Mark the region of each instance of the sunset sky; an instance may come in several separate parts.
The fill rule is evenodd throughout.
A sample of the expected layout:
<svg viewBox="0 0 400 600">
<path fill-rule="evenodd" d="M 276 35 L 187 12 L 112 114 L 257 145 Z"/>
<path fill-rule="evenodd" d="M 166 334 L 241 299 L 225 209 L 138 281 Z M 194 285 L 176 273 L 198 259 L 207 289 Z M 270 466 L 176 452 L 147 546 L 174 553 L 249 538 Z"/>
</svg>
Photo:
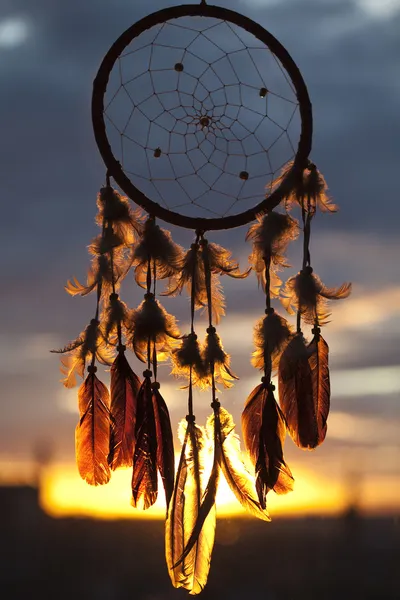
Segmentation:
<svg viewBox="0 0 400 600">
<path fill-rule="evenodd" d="M 400 40 L 400 0 L 220 0 L 220 4 L 243 13 L 262 24 L 281 41 L 295 59 L 307 83 L 314 110 L 315 130 L 312 157 L 324 174 L 340 212 L 335 215 L 318 215 L 313 229 L 311 252 L 314 269 L 328 286 L 353 281 L 353 296 L 333 307 L 333 319 L 323 332 L 331 348 L 332 399 L 326 442 L 314 452 L 301 451 L 287 438 L 284 453 L 296 480 L 295 492 L 285 498 L 270 498 L 270 515 L 337 514 L 351 501 L 357 501 L 367 513 L 400 511 L 400 201 L 397 177 L 399 168 Z M 0 78 L 2 217 L 0 222 L 2 289 L 0 296 L 0 380 L 2 417 L 0 423 L 0 483 L 29 481 L 35 471 L 32 465 L 35 446 L 48 443 L 52 451 L 52 462 L 45 477 L 43 503 L 55 515 L 81 512 L 98 516 L 134 516 L 129 503 L 129 472 L 117 473 L 105 489 L 90 489 L 80 479 L 74 464 L 74 429 L 77 421 L 76 390 L 66 390 L 60 383 L 58 358 L 48 350 L 63 346 L 84 328 L 94 313 L 94 298 L 70 298 L 63 287 L 71 275 L 83 280 L 89 262 L 86 246 L 97 231 L 94 223 L 96 194 L 104 179 L 104 167 L 93 138 L 90 114 L 92 82 L 104 53 L 121 32 L 144 15 L 174 3 L 160 0 L 88 0 L 84 2 L 60 0 L 3 0 L 0 7 Z M 254 276 L 242 281 L 224 280 L 228 313 L 218 329 L 240 381 L 220 398 L 239 426 L 243 404 L 260 377 L 250 364 L 253 323 L 262 316 L 264 299 Z M 160 371 L 163 394 L 171 412 L 174 430 L 186 411 L 186 396 L 163 366 Z M 250 249 L 244 241 L 247 227 L 209 235 L 209 239 L 230 248 L 245 267 Z M 183 332 L 188 326 L 188 299 L 162 300 L 168 310 L 177 314 Z M 124 299 L 132 307 L 143 299 L 130 276 L 123 289 Z M 210 401 L 207 392 L 196 395 L 197 422 L 205 422 Z M 293 267 L 284 274 L 285 279 L 299 269 L 301 243 L 290 248 L 289 259 Z M 172 228 L 174 239 L 188 248 L 193 234 Z M 222 490 L 220 500 L 222 514 L 234 511 L 232 498 Z M 131 356 L 133 370 L 141 374 L 142 366 Z M 150 514 L 163 515 L 162 505 Z"/>
</svg>

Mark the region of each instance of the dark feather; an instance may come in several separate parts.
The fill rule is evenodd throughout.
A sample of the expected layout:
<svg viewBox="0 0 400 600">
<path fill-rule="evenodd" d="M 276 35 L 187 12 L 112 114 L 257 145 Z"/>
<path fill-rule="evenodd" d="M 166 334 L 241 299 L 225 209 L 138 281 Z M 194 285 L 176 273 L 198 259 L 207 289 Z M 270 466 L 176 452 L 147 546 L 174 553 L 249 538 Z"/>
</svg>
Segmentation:
<svg viewBox="0 0 400 600">
<path fill-rule="evenodd" d="M 244 441 L 252 463 L 255 468 L 257 493 L 261 507 L 265 509 L 266 505 L 266 494 L 273 489 L 277 494 L 283 494 L 293 490 L 293 478 L 290 470 L 283 458 L 283 447 L 286 430 L 283 416 L 275 400 L 273 392 L 264 385 L 259 385 L 253 391 L 248 398 L 242 416 L 242 428 Z"/>
<path fill-rule="evenodd" d="M 303 335 L 298 332 L 288 345 L 282 355 L 279 366 L 279 394 L 280 404 L 285 417 L 290 435 L 296 444 L 302 448 L 314 448 L 318 445 L 319 435 L 314 392 L 313 374 L 309 359 L 311 349 L 307 347 Z M 320 376 L 325 373 L 325 369 L 321 370 Z M 313 363 L 317 360 L 314 356 Z"/>
<path fill-rule="evenodd" d="M 98 379 L 94 373 L 90 373 L 80 387 L 78 393 L 80 420 L 76 428 L 76 458 L 79 472 L 82 478 L 91 485 L 99 485 L 106 484 L 110 480 L 111 474 L 107 459 L 109 450 L 111 422 L 109 408 L 109 394 L 105 385 Z"/>
<path fill-rule="evenodd" d="M 328 359 L 329 357 L 329 346 L 319 333 L 316 333 L 312 341 L 308 346 L 309 358 L 309 363 L 311 368 L 313 396 L 314 411 L 310 412 L 315 423 L 311 429 L 313 432 L 317 429 L 317 436 L 312 435 L 308 447 L 311 447 L 310 442 L 317 440 L 317 445 L 321 444 L 325 439 L 327 428 L 327 421 L 330 405 L 330 380 Z"/>
<path fill-rule="evenodd" d="M 173 437 L 171 426 L 170 418 L 167 406 L 163 398 L 156 387 L 153 391 L 153 406 L 155 419 L 157 438 L 157 466 L 163 482 L 166 498 L 167 510 L 169 505 L 173 491 L 174 483 L 174 470 L 175 470 Z"/>
<path fill-rule="evenodd" d="M 146 377 L 143 382 L 139 391 L 137 399 L 136 427 L 135 432 L 136 441 L 133 462 L 132 487 L 132 506 L 139 508 L 146 509 L 153 505 L 157 498 L 158 489 L 157 472 L 157 435 L 154 411 L 152 397 L 153 396 L 150 379 Z"/>
<path fill-rule="evenodd" d="M 124 353 L 120 352 L 116 358 L 111 368 L 111 383 L 110 387 L 111 393 L 111 412 L 114 422 L 113 434 L 110 441 L 110 448 L 109 463 L 112 470 L 122 467 L 131 467 L 133 460 L 137 404 L 137 398 L 140 387 L 140 381 L 129 365 Z"/>
</svg>

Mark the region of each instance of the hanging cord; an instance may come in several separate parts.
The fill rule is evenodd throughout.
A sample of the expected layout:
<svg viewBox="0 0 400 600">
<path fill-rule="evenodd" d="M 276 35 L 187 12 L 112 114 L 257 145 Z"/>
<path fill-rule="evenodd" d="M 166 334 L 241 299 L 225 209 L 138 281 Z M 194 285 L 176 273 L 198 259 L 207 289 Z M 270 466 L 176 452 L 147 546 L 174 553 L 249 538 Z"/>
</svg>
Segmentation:
<svg viewBox="0 0 400 600">
<path fill-rule="evenodd" d="M 203 248 L 203 252 L 202 253 L 204 266 L 206 290 L 207 294 L 207 300 L 208 314 L 209 326 L 206 333 L 215 333 L 215 327 L 213 326 L 212 315 L 212 289 L 211 272 L 208 258 L 208 254 L 204 247 L 207 246 L 208 242 L 201 234 L 201 244 Z M 219 415 L 219 410 L 220 404 L 216 398 L 215 369 L 214 361 L 210 360 L 210 367 L 212 386 L 212 402 L 211 407 L 213 408 L 215 416 L 215 423 Z"/>
<path fill-rule="evenodd" d="M 311 198 L 309 194 L 307 196 L 307 211 L 304 207 L 304 203 L 302 203 L 302 210 L 303 232 L 303 256 L 302 271 L 304 272 L 306 269 L 311 267 L 311 259 L 309 247 L 310 242 L 311 226 L 311 221 L 314 214 L 311 209 Z M 297 332 L 301 334 L 301 314 L 299 309 L 297 312 Z"/>
<path fill-rule="evenodd" d="M 196 231 L 196 238 L 194 244 L 192 244 L 192 249 L 194 253 L 194 257 L 193 264 L 191 282 L 191 330 L 190 335 L 197 339 L 197 336 L 194 329 L 195 308 L 196 286 L 196 279 L 198 256 L 200 233 Z M 189 375 L 188 409 L 187 421 L 195 422 L 195 418 L 193 410 L 193 366 L 190 364 Z"/>
<path fill-rule="evenodd" d="M 266 304 L 265 313 L 267 316 L 274 312 L 274 310 L 271 306 L 271 299 L 270 290 L 271 278 L 270 274 L 271 262 L 271 254 L 269 254 L 264 258 L 265 268 L 265 284 Z M 272 374 L 272 361 L 270 353 L 268 353 L 268 359 L 264 353 L 264 381 L 269 384 Z"/>
</svg>

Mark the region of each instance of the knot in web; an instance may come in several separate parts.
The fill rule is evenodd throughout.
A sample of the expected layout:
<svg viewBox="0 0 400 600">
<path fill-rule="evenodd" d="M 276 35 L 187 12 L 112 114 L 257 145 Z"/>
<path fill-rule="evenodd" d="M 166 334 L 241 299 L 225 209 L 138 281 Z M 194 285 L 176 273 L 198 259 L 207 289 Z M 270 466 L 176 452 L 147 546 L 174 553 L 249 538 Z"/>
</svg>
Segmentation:
<svg viewBox="0 0 400 600">
<path fill-rule="evenodd" d="M 273 51 L 252 34 L 228 21 L 205 17 L 182 17 L 157 24 L 133 38 L 116 60 L 110 73 L 104 101 L 104 117 L 107 138 L 114 156 L 133 185 L 150 199 L 169 210 L 190 217 L 225 217 L 243 212 L 259 204 L 272 190 L 273 182 L 285 164 L 294 159 L 301 129 L 301 122 L 296 91 L 290 77 Z"/>
</svg>

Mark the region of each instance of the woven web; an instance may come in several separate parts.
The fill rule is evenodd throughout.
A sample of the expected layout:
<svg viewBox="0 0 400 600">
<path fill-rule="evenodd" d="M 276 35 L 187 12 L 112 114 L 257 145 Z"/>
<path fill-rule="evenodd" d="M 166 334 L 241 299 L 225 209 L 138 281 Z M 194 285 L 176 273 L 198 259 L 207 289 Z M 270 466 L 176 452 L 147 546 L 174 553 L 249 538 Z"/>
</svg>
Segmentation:
<svg viewBox="0 0 400 600">
<path fill-rule="evenodd" d="M 175 212 L 193 217 L 220 217 L 240 213 L 258 204 L 270 190 L 272 182 L 284 164 L 294 158 L 300 133 L 300 115 L 296 93 L 288 75 L 275 55 L 251 34 L 228 22 L 204 17 L 186 17 L 168 21 L 142 33 L 129 44 L 114 65 L 106 92 L 104 111 L 107 135 L 114 155 L 133 184 L 152 200 Z"/>
</svg>

